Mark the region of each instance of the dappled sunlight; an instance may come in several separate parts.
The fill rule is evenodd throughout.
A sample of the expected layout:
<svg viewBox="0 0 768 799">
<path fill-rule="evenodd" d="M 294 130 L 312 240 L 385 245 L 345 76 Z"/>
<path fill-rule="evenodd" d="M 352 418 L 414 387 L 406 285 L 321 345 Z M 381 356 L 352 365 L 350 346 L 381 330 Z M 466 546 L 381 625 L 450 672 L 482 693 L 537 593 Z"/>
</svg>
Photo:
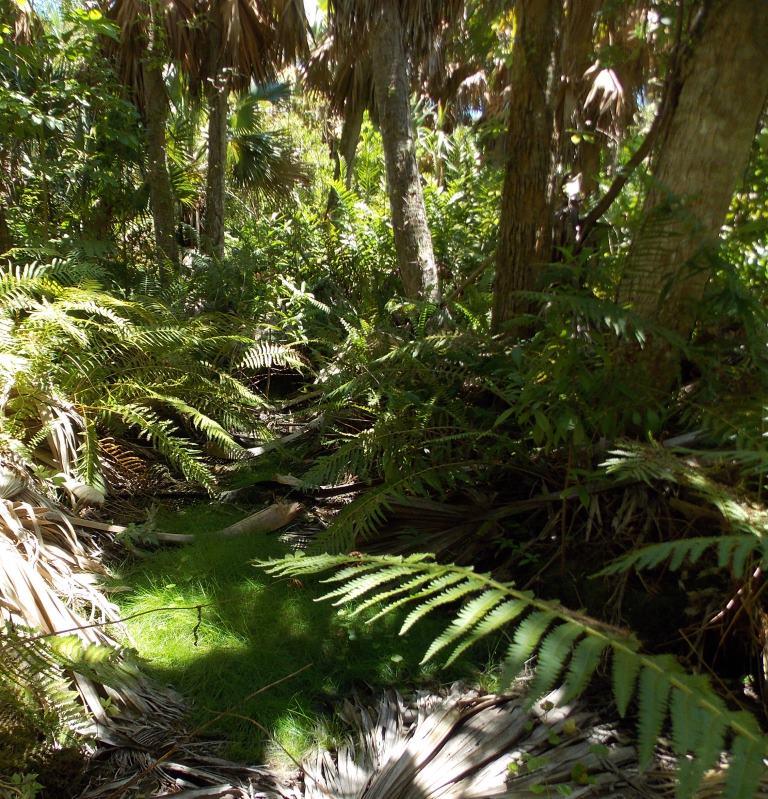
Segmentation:
<svg viewBox="0 0 768 799">
<path fill-rule="evenodd" d="M 393 623 L 383 630 L 366 625 L 363 620 L 338 615 L 332 606 L 314 600 L 328 589 L 314 581 L 273 580 L 252 565 L 251 561 L 283 555 L 290 550 L 274 536 L 260 534 L 212 543 L 206 533 L 227 524 L 239 511 L 222 505 L 220 518 L 214 506 L 206 506 L 199 515 L 193 510 L 180 515 L 162 515 L 158 524 L 172 531 L 196 532 L 200 540 L 182 548 L 157 552 L 151 560 L 126 563 L 119 580 L 132 589 L 119 595 L 124 616 L 158 609 L 127 622 L 128 632 L 147 671 L 162 683 L 172 685 L 188 699 L 193 727 L 220 713 L 224 715 L 207 729 L 207 734 L 225 739 L 230 754 L 257 763 L 268 757 L 286 761 L 285 749 L 296 759 L 308 745 L 316 740 L 335 704 L 357 684 L 363 686 L 424 683 L 437 676 L 435 665 L 419 666 L 429 635 L 400 638 Z M 163 607 L 184 607 L 190 610 L 168 611 Z M 289 675 L 306 666 L 310 668 L 294 677 Z M 262 693 L 254 693 L 274 683 L 278 683 Z M 200 607 L 199 627 L 196 606 Z"/>
</svg>

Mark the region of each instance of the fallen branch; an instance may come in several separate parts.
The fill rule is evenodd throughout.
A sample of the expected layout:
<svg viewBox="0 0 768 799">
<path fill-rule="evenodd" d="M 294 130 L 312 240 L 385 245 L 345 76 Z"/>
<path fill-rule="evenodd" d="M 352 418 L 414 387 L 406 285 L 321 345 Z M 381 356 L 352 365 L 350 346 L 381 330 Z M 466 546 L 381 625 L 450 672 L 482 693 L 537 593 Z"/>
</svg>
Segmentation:
<svg viewBox="0 0 768 799">
<path fill-rule="evenodd" d="M 227 538 L 258 532 L 272 532 L 289 524 L 298 514 L 302 509 L 302 505 L 296 502 L 288 503 L 278 502 L 227 527 L 217 532 L 216 536 Z"/>
<path fill-rule="evenodd" d="M 257 457 L 294 441 L 320 428 L 324 420 L 323 414 L 321 414 L 301 428 L 278 439 L 268 442 L 263 445 L 246 449 L 246 452 L 252 457 Z"/>
<path fill-rule="evenodd" d="M 272 532 L 289 524 L 298 514 L 302 508 L 301 503 L 289 503 L 277 502 L 215 533 L 216 537 L 229 538 L 247 534 L 260 532 L 264 533 Z M 126 533 L 127 527 L 105 523 L 87 519 L 82 519 L 64 514 L 60 514 L 72 525 L 117 534 Z M 157 532 L 156 536 L 157 540 L 163 543 L 191 543 L 196 540 L 196 536 L 191 534 L 182 534 Z"/>
</svg>

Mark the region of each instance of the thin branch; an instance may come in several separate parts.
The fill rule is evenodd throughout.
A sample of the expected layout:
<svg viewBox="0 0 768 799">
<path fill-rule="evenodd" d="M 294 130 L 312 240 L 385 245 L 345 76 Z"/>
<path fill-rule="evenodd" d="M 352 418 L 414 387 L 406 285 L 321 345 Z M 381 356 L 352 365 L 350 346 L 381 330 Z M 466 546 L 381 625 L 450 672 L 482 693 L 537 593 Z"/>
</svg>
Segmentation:
<svg viewBox="0 0 768 799">
<path fill-rule="evenodd" d="M 607 211 L 619 195 L 634 171 L 646 158 L 650 154 L 662 124 L 665 108 L 663 102 L 644 140 L 629 160 L 619 171 L 611 185 L 604 195 L 598 201 L 586 217 L 579 221 L 579 244 L 583 243 L 597 222 Z"/>
<path fill-rule="evenodd" d="M 490 266 L 492 265 L 495 259 L 495 254 L 487 257 L 454 289 L 442 303 L 443 306 L 448 306 L 462 295 L 465 290 Z"/>
</svg>

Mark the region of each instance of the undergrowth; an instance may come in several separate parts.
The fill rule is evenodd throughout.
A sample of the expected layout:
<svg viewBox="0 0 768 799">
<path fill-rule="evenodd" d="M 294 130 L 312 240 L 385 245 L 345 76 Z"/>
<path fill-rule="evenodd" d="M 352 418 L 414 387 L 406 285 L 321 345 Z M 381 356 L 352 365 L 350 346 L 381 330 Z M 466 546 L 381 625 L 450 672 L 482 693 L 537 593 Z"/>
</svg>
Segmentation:
<svg viewBox="0 0 768 799">
<path fill-rule="evenodd" d="M 128 622 L 128 632 L 150 675 L 177 688 L 190 703 L 190 721 L 193 728 L 219 714 L 223 715 L 205 734 L 227 742 L 226 752 L 230 758 L 255 762 L 267 760 L 290 768 L 313 743 L 327 743 L 334 737 L 333 707 L 355 689 L 389 685 L 403 686 L 429 683 L 438 678 L 435 667 L 418 664 L 425 645 L 438 628 L 425 628 L 418 637 L 400 639 L 393 624 L 373 629 L 314 601 L 322 592 L 313 580 L 273 580 L 252 570 L 254 559 L 280 558 L 290 551 L 273 533 L 218 540 L 209 534 L 243 515 L 231 506 L 195 506 L 177 514 L 159 513 L 158 525 L 165 531 L 195 533 L 200 538 L 193 545 L 157 552 L 150 560 L 125 563 L 118 581 L 130 590 L 118 594 L 123 615 L 157 610 Z M 472 665 L 465 659 L 451 671 L 438 674 L 441 681 L 469 674 Z M 195 644 L 196 606 L 202 606 L 202 619 Z M 246 700 L 254 691 L 288 677 L 283 681 Z M 193 610 L 175 611 L 160 608 L 193 606 Z M 308 665 L 310 669 L 290 678 L 291 674 Z"/>
</svg>

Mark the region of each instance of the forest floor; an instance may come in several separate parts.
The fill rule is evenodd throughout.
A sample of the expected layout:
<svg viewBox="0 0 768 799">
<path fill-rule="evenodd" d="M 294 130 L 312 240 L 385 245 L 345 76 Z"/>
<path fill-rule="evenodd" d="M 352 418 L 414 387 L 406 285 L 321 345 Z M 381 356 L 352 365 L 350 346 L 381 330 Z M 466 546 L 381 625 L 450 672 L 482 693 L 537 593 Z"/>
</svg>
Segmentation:
<svg viewBox="0 0 768 799">
<path fill-rule="evenodd" d="M 340 732 L 332 710 L 356 690 L 394 685 L 403 691 L 418 686 L 436 687 L 461 677 L 487 690 L 494 689 L 493 649 L 478 647 L 473 658 L 461 661 L 448 672 L 418 662 L 441 627 L 439 619 L 421 624 L 405 638 L 398 635 L 398 619 L 387 617 L 372 627 L 339 611 L 329 602 L 314 601 L 329 589 L 318 582 L 276 581 L 254 566 L 254 561 L 281 557 L 290 552 L 290 545 L 278 533 L 259 533 L 227 539 L 215 538 L 214 532 L 246 516 L 246 510 L 229 505 L 199 504 L 176 511 L 160 510 L 154 525 L 163 532 L 196 534 L 195 544 L 161 549 L 145 557 L 129 558 L 116 572 L 117 599 L 123 617 L 152 610 L 127 622 L 128 645 L 134 647 L 146 673 L 179 691 L 190 707 L 190 725 L 193 729 L 219 716 L 205 734 L 227 743 L 226 755 L 237 762 L 266 763 L 277 769 L 291 769 L 313 744 L 332 745 Z M 277 682 L 271 689 L 251 696 L 257 689 Z M 278 682 L 306 666 L 303 672 L 282 682 Z"/>
</svg>

